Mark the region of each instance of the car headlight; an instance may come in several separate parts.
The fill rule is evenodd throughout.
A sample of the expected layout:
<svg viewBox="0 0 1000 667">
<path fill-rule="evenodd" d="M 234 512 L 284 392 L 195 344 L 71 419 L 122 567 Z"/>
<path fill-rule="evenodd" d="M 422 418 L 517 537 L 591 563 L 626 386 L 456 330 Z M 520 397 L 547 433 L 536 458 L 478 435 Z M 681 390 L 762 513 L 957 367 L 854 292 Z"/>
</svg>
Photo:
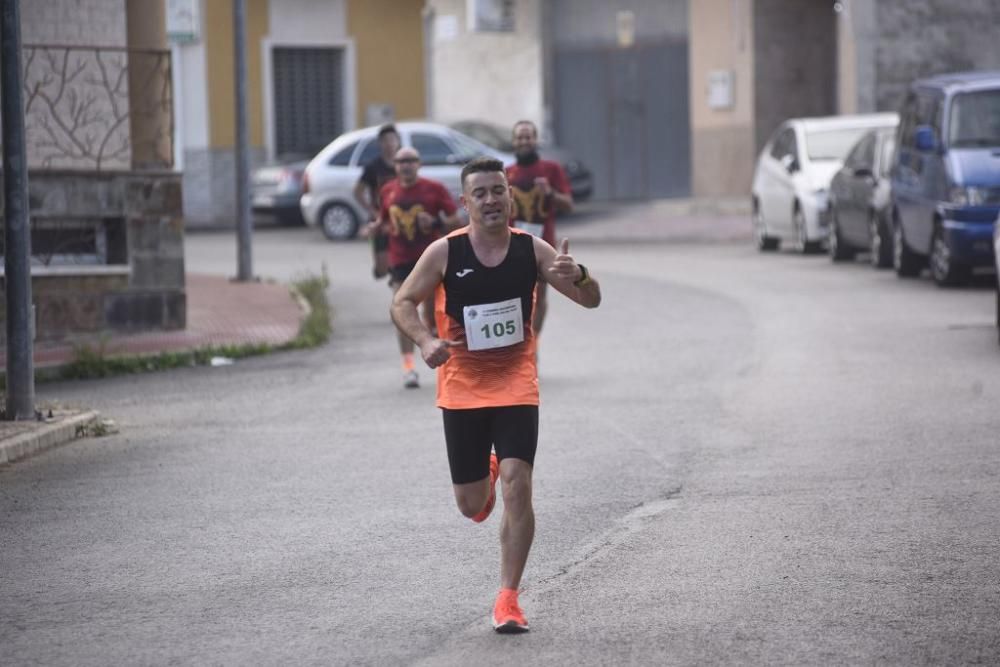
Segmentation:
<svg viewBox="0 0 1000 667">
<path fill-rule="evenodd" d="M 985 204 L 990 199 L 991 193 L 989 188 L 974 186 L 962 187 L 964 186 L 953 186 L 950 191 L 949 196 L 950 203 L 957 206 L 977 206 Z"/>
</svg>

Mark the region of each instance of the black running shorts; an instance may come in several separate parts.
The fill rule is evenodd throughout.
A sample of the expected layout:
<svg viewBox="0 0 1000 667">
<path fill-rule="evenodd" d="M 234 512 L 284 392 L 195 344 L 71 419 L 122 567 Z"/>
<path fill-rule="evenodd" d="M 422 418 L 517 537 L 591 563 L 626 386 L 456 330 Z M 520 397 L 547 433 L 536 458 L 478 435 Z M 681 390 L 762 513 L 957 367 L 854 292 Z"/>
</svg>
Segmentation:
<svg viewBox="0 0 1000 667">
<path fill-rule="evenodd" d="M 495 449 L 498 459 L 515 458 L 533 465 L 538 440 L 538 405 L 518 405 L 511 406 L 454 410 L 442 408 L 446 445 L 453 484 L 463 484 L 475 482 L 488 476 L 491 446 Z"/>
<path fill-rule="evenodd" d="M 412 262 L 389 267 L 390 277 L 389 285 L 401 285 L 413 270 L 415 266 L 416 262 Z"/>
</svg>

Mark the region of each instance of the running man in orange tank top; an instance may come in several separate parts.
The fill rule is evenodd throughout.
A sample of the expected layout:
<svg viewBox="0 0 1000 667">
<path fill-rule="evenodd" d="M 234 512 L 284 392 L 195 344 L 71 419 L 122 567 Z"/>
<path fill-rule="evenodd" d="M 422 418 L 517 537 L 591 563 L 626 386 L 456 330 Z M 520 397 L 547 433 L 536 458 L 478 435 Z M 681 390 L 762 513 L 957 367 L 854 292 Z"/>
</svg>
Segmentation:
<svg viewBox="0 0 1000 667">
<path fill-rule="evenodd" d="M 532 318 L 538 286 L 544 283 L 584 307 L 596 308 L 601 302 L 600 286 L 570 254 L 565 238 L 557 250 L 546 241 L 508 226 L 513 198 L 501 161 L 479 157 L 462 168 L 462 204 L 469 213 L 469 226 L 430 243 L 394 297 L 390 315 L 401 332 L 416 343 L 425 362 L 438 372 L 438 406 L 442 411 L 448 459 L 458 510 L 477 523 L 486 520 L 495 505 L 495 482 L 500 479 L 504 502 L 500 539 L 501 545 L 500 589 L 494 605 L 492 623 L 497 633 L 527 632 L 528 624 L 518 603 L 519 586 L 533 538 L 532 475 L 538 432 L 538 386 Z M 432 331 L 420 317 L 417 306 L 435 294 L 436 331 Z"/>
</svg>

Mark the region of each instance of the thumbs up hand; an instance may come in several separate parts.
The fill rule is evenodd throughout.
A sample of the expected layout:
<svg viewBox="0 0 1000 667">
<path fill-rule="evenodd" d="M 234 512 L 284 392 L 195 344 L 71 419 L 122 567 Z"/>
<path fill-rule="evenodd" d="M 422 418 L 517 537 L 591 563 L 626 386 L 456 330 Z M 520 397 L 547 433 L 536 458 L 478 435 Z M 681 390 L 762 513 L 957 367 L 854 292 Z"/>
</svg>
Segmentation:
<svg viewBox="0 0 1000 667">
<path fill-rule="evenodd" d="M 569 242 L 568 238 L 563 238 L 560 243 L 555 257 L 552 264 L 548 270 L 551 275 L 556 278 L 568 280 L 573 283 L 582 277 L 582 271 L 569 253 Z"/>
</svg>

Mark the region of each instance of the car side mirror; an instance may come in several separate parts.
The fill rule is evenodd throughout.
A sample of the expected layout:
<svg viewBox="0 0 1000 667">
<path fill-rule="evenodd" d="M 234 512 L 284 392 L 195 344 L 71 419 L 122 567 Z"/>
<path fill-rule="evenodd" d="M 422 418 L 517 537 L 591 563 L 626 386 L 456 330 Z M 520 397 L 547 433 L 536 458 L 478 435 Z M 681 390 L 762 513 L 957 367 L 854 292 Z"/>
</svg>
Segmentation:
<svg viewBox="0 0 1000 667">
<path fill-rule="evenodd" d="M 926 125 L 916 127 L 914 135 L 914 142 L 916 149 L 925 152 L 930 152 L 936 150 L 937 146 L 937 140 L 933 128 Z"/>
<path fill-rule="evenodd" d="M 794 155 L 790 154 L 786 154 L 781 158 L 780 162 L 787 172 L 790 174 L 797 172 L 800 168 L 798 161 Z"/>
<path fill-rule="evenodd" d="M 453 165 L 463 165 L 467 163 L 470 159 L 469 157 L 462 155 L 451 154 L 446 157 L 446 163 Z"/>
</svg>

